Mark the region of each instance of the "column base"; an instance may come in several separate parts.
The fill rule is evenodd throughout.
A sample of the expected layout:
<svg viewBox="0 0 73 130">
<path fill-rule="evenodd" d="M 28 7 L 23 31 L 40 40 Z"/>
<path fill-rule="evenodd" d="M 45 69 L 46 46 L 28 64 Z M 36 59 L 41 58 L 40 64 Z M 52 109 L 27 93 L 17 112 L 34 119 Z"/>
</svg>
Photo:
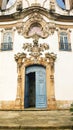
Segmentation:
<svg viewBox="0 0 73 130">
<path fill-rule="evenodd" d="M 15 109 L 17 109 L 17 110 L 21 109 L 21 100 L 18 96 L 18 98 L 16 98 L 15 103 Z"/>
<path fill-rule="evenodd" d="M 48 109 L 52 110 L 56 110 L 57 109 L 56 100 L 55 99 L 52 99 L 48 100 Z"/>
</svg>

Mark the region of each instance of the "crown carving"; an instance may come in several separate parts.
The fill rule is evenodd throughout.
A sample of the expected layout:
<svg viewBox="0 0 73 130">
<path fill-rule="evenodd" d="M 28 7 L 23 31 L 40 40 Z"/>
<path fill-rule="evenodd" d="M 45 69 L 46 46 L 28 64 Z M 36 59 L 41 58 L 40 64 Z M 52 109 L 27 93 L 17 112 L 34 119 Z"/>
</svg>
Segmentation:
<svg viewBox="0 0 73 130">
<path fill-rule="evenodd" d="M 33 43 L 25 43 L 23 46 L 24 52 L 23 53 L 19 53 L 15 55 L 15 61 L 17 62 L 19 69 L 23 64 L 27 65 L 25 64 L 46 64 L 44 65 L 50 64 L 51 70 L 54 71 L 54 63 L 56 59 L 56 55 L 53 53 L 49 53 L 48 49 L 49 51 L 49 45 L 46 43 L 40 43 L 38 42 L 39 38 L 39 36 L 38 38 L 36 34 L 34 37 Z"/>
<path fill-rule="evenodd" d="M 49 45 L 45 43 L 41 44 L 41 42 L 39 45 L 38 40 L 38 38 L 35 38 L 33 41 L 33 43 L 26 43 L 23 45 L 23 49 L 28 51 L 30 56 L 34 57 L 35 58 L 40 57 L 42 55 L 42 51 L 43 53 L 44 51 L 49 49 Z"/>
</svg>

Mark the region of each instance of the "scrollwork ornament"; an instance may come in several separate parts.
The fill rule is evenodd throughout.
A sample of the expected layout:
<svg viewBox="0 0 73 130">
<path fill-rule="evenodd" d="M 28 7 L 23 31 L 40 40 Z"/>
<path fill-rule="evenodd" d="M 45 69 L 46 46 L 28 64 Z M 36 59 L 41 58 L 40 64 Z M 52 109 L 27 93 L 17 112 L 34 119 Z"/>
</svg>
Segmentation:
<svg viewBox="0 0 73 130">
<path fill-rule="evenodd" d="M 54 63 L 57 57 L 56 56 L 54 53 L 46 53 L 45 56 L 47 60 L 48 58 L 51 69 L 52 73 L 54 70 Z"/>
<path fill-rule="evenodd" d="M 26 58 L 26 54 L 24 53 L 19 53 L 17 54 L 16 54 L 14 58 L 15 58 L 15 60 L 17 63 L 18 67 L 22 67 L 21 66 L 23 62 L 23 58 L 24 60 Z"/>
<path fill-rule="evenodd" d="M 49 22 L 49 23 L 45 21 L 43 17 L 42 18 L 42 14 L 41 16 L 38 12 L 35 12 L 29 16 L 28 21 L 27 19 L 24 23 L 22 20 L 18 22 L 17 26 L 16 26 L 18 33 L 22 35 L 26 38 L 31 38 L 32 37 L 33 39 L 34 35 L 36 35 L 40 38 L 46 38 L 50 35 L 53 35 L 54 31 L 55 33 L 56 26 L 53 22 Z M 33 30 L 34 28 L 38 29 L 37 28 L 40 30 L 40 34 L 39 32 L 36 31 L 38 30 L 34 31 Z"/>
<path fill-rule="evenodd" d="M 29 53 L 30 51 L 30 56 L 34 57 L 36 60 L 36 58 L 41 56 L 42 55 L 42 51 L 43 53 L 44 51 L 49 49 L 49 45 L 45 43 L 41 44 L 38 44 L 38 39 L 34 39 L 33 41 L 33 45 L 32 43 L 26 43 L 23 45 L 23 49 L 28 51 Z"/>
</svg>

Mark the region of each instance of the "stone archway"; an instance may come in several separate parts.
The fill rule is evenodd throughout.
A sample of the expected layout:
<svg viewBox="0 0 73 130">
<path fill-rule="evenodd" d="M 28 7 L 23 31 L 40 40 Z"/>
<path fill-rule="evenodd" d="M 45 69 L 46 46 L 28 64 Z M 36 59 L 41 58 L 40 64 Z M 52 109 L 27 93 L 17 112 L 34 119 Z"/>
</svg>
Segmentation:
<svg viewBox="0 0 73 130">
<path fill-rule="evenodd" d="M 46 106 L 47 109 L 56 109 L 55 91 L 54 88 L 54 64 L 56 57 L 54 53 L 45 53 L 45 54 L 44 58 L 43 55 L 41 58 L 41 52 L 48 49 L 48 45 L 46 44 L 38 45 L 38 41 L 34 40 L 33 42 L 34 43 L 30 45 L 31 44 L 26 45 L 28 44 L 24 44 L 24 51 L 26 48 L 28 52 L 28 46 L 29 46 L 30 54 L 28 58 L 27 55 L 28 54 L 22 53 L 17 53 L 19 54 L 15 55 L 15 59 L 17 63 L 18 73 L 18 81 L 17 79 L 18 83 L 17 90 L 16 105 L 16 107 L 15 105 L 16 109 L 24 109 L 24 104 L 25 106 L 24 99 L 25 95 L 24 94 L 26 90 L 25 91 L 26 86 L 25 88 L 25 82 L 26 78 L 24 74 L 26 74 L 26 69 L 27 67 L 33 65 L 31 66 L 35 66 L 35 64 L 39 66 L 44 66 L 45 68 L 45 72 L 46 72 L 45 76 L 46 80 Z M 40 107 L 38 108 L 42 108 L 44 107 Z"/>
</svg>

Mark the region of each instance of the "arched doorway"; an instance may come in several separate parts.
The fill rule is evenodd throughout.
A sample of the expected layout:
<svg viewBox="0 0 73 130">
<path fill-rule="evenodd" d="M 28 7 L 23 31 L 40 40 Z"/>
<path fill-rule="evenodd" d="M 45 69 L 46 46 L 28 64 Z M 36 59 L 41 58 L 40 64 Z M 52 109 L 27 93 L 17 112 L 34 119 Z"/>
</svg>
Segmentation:
<svg viewBox="0 0 73 130">
<path fill-rule="evenodd" d="M 29 45 L 30 50 L 29 48 L 30 54 L 28 58 L 26 53 L 17 53 L 19 54 L 15 55 L 15 59 L 17 63 L 18 73 L 18 77 L 17 92 L 15 108 L 18 109 L 30 108 L 31 107 L 39 108 L 56 109 L 55 91 L 54 86 L 54 64 L 56 59 L 56 55 L 53 53 L 45 53 L 44 58 L 41 52 L 44 46 L 44 48 L 46 48 L 46 44 L 44 43 L 42 46 L 41 44 L 39 45 L 37 40 L 35 39 L 33 46 L 32 44 L 30 44 L 26 43 L 24 47 L 25 51 Z M 32 49 L 31 47 L 32 45 Z"/>
<path fill-rule="evenodd" d="M 24 96 L 25 94 L 24 99 L 24 107 L 27 108 L 33 107 L 38 108 L 45 108 L 47 107 L 47 103 L 46 99 L 47 101 L 46 92 L 46 68 L 42 66 L 38 65 L 34 65 L 26 67 L 25 76 L 25 92 Z"/>
</svg>

